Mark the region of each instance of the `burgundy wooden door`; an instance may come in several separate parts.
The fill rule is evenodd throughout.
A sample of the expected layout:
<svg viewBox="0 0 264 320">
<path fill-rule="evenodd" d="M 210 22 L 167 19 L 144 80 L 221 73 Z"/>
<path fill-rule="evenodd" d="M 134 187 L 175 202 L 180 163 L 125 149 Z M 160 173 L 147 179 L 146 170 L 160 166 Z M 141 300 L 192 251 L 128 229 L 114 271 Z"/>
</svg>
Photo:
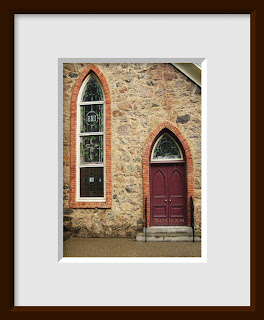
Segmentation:
<svg viewBox="0 0 264 320">
<path fill-rule="evenodd" d="M 179 164 L 165 165 L 151 165 L 150 170 L 150 207 L 151 225 L 158 226 L 187 225 L 186 191 L 186 172 L 184 162 Z"/>
</svg>

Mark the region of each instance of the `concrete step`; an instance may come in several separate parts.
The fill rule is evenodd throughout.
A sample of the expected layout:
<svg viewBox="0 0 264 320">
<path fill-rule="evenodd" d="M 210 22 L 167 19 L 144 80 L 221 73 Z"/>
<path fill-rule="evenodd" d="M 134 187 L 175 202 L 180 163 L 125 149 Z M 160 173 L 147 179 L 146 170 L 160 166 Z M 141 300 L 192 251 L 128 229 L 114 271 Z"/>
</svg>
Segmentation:
<svg viewBox="0 0 264 320">
<path fill-rule="evenodd" d="M 168 241 L 168 242 L 172 241 L 177 242 L 192 242 L 193 238 L 192 234 L 184 232 L 170 233 L 161 233 L 149 234 L 147 229 L 147 233 L 146 240 L 148 242 L 164 242 Z M 144 232 L 139 232 L 136 237 L 136 241 L 145 241 L 145 236 Z M 196 242 L 200 242 L 201 240 L 201 235 L 199 232 L 195 232 L 194 237 L 194 241 Z"/>
<path fill-rule="evenodd" d="M 192 228 L 187 226 L 153 226 L 147 228 L 147 234 L 165 233 L 167 234 L 170 233 L 176 233 L 180 232 L 181 233 L 192 233 Z M 143 232 L 145 229 L 144 227 Z"/>
</svg>

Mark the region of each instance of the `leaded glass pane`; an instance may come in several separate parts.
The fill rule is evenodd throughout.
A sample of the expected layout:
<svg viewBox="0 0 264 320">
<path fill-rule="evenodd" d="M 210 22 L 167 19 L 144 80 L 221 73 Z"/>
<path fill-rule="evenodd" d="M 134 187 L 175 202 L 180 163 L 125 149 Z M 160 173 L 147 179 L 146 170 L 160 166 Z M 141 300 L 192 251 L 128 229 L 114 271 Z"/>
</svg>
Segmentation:
<svg viewBox="0 0 264 320">
<path fill-rule="evenodd" d="M 80 196 L 83 197 L 103 197 L 104 195 L 104 171 L 103 173 L 104 168 L 96 167 L 98 168 L 89 167 L 87 168 L 80 168 Z"/>
<path fill-rule="evenodd" d="M 103 111 L 104 109 L 102 104 L 98 105 L 93 105 L 81 106 L 80 108 L 81 112 L 81 119 L 80 123 L 81 123 L 80 127 L 81 133 L 90 132 L 103 132 L 104 130 L 103 125 L 104 127 L 104 122 Z"/>
<path fill-rule="evenodd" d="M 80 137 L 80 160 L 81 164 L 88 163 L 103 163 L 103 135 L 88 135 L 90 136 Z"/>
<path fill-rule="evenodd" d="M 90 101 L 103 101 L 104 99 L 102 90 L 99 84 L 95 79 L 95 78 L 91 76 L 86 85 L 83 92 L 82 99 L 81 101 L 85 102 Z"/>
<path fill-rule="evenodd" d="M 173 138 L 166 134 L 163 134 L 157 143 L 155 149 L 153 153 L 153 159 L 158 159 L 162 160 L 164 159 L 168 160 L 169 159 L 173 160 L 176 159 L 181 159 L 181 154 L 178 146 L 176 142 Z"/>
</svg>

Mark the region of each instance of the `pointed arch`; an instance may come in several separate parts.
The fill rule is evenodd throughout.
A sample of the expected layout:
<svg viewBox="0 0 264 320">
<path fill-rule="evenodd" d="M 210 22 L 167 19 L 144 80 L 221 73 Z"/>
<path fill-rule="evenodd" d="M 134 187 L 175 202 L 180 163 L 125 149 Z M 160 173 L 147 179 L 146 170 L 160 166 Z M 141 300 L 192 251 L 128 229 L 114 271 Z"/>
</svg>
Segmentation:
<svg viewBox="0 0 264 320">
<path fill-rule="evenodd" d="M 187 141 L 179 129 L 166 120 L 158 126 L 151 132 L 146 141 L 143 156 L 142 167 L 143 165 L 143 202 L 147 197 L 147 215 L 148 227 L 150 224 L 150 180 L 149 171 L 151 155 L 152 149 L 155 143 L 162 133 L 166 130 L 176 136 L 184 152 L 185 156 L 187 176 L 187 208 L 188 226 L 192 225 L 191 224 L 191 219 L 190 196 L 194 197 L 194 187 L 193 164 L 193 160 L 190 147 Z"/>
<path fill-rule="evenodd" d="M 176 137 L 174 138 L 170 131 L 167 131 L 165 127 L 158 136 L 152 148 L 151 155 L 151 161 L 153 162 L 158 161 L 179 160 L 183 160 L 183 153 L 181 149 L 182 149 L 177 142 L 177 138 Z"/>
<path fill-rule="evenodd" d="M 71 102 L 71 113 L 70 136 L 70 152 L 71 156 L 70 169 L 70 208 L 111 208 L 112 202 L 111 171 L 111 100 L 109 87 L 105 77 L 99 68 L 93 64 L 88 64 L 76 80 L 72 93 Z M 95 75 L 99 80 L 104 95 L 105 109 L 105 182 L 105 201 L 91 202 L 77 201 L 77 131 L 77 111 L 79 94 L 82 87 L 89 74 Z"/>
</svg>

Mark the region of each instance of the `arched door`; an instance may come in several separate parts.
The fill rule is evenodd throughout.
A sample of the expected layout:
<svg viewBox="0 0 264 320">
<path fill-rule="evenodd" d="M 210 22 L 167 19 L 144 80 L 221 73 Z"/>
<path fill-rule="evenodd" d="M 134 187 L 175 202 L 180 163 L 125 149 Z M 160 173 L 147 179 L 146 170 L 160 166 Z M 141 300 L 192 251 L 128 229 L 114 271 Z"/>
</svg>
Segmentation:
<svg viewBox="0 0 264 320">
<path fill-rule="evenodd" d="M 173 137 L 168 133 L 163 133 L 156 141 L 151 154 L 150 169 L 150 224 L 153 226 L 183 226 L 187 225 L 187 197 L 186 174 L 186 169 L 184 155 L 179 145 Z"/>
</svg>

